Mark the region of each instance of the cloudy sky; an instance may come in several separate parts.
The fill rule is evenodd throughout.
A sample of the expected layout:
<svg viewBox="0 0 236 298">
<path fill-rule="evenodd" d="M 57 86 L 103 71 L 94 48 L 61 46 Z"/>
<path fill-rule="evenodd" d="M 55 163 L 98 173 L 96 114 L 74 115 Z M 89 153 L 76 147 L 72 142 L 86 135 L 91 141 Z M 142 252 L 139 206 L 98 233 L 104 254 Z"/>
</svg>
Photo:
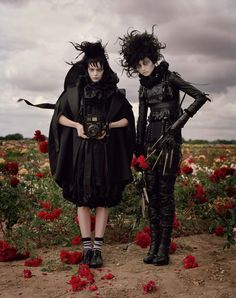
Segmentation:
<svg viewBox="0 0 236 298">
<path fill-rule="evenodd" d="M 184 79 L 195 84 L 196 87 L 210 94 L 212 102 L 206 104 L 196 116 L 187 123 L 183 131 L 183 138 L 188 139 L 236 139 L 236 41 L 235 37 L 236 29 L 236 4 L 234 0 L 167 0 L 163 1 L 159 0 L 58 0 L 0 0 L 0 135 L 4 136 L 12 133 L 20 133 L 27 137 L 32 137 L 37 128 L 47 135 L 52 111 L 33 108 L 22 103 L 17 103 L 18 98 L 26 98 L 31 100 L 35 103 L 46 102 L 54 103 L 62 91 L 65 76 L 69 68 L 65 61 L 74 61 L 77 54 L 69 42 L 94 41 L 102 38 L 103 44 L 108 43 L 106 48 L 109 54 L 111 66 L 120 78 L 119 87 L 126 88 L 127 96 L 133 106 L 134 111 L 137 116 L 138 99 L 137 92 L 139 83 L 137 79 L 128 79 L 119 65 L 119 44 L 116 38 L 126 33 L 129 27 L 142 31 L 146 29 L 150 31 L 153 24 L 157 24 L 156 32 L 160 41 L 167 45 L 163 53 L 170 65 L 170 69 L 179 72 Z M 191 103 L 191 98 L 186 97 L 184 107 Z"/>
</svg>

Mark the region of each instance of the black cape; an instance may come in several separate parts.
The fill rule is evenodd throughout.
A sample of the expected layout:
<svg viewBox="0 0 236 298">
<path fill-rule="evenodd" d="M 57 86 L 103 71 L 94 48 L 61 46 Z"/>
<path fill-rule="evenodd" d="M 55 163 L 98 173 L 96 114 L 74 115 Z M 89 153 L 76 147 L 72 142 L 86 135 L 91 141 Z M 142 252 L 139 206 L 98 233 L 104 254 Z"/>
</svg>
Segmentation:
<svg viewBox="0 0 236 298">
<path fill-rule="evenodd" d="M 51 171 L 58 185 L 63 188 L 63 196 L 77 205 L 77 200 L 73 195 L 74 181 L 75 171 L 77 171 L 76 159 L 78 156 L 78 150 L 83 147 L 80 143 L 85 141 L 78 137 L 76 129 L 64 126 L 58 123 L 58 119 L 62 114 L 74 121 L 79 121 L 79 113 L 82 97 L 81 92 L 84 86 L 84 72 L 80 64 L 75 64 L 68 73 L 65 79 L 64 91 L 59 98 L 56 104 L 53 116 L 51 121 L 49 135 L 49 156 Z M 109 183 L 113 186 L 119 185 L 124 186 L 132 181 L 132 174 L 130 168 L 132 158 L 135 146 L 135 130 L 134 117 L 132 107 L 123 93 L 115 86 L 114 90 L 109 97 L 110 102 L 109 109 L 106 116 L 106 122 L 113 122 L 125 118 L 129 121 L 127 127 L 111 129 L 109 135 L 106 140 L 107 161 L 108 167 Z M 119 203 L 119 199 L 110 197 L 105 205 L 109 207 Z M 116 76 L 113 72 L 110 76 Z M 112 192 L 109 194 L 112 196 Z"/>
</svg>

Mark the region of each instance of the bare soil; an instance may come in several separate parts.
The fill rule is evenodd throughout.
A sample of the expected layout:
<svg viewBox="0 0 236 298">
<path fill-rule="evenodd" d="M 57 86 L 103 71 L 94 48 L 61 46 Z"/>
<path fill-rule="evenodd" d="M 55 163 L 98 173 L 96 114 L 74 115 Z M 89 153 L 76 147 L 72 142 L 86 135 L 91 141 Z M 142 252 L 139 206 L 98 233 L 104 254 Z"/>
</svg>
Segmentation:
<svg viewBox="0 0 236 298">
<path fill-rule="evenodd" d="M 13 298 L 18 297 L 22 298 L 41 297 L 53 298 L 60 297 L 71 298 L 84 297 L 123 298 L 123 297 L 132 298 L 144 297 L 183 298 L 190 297 L 223 298 L 236 297 L 236 247 L 232 247 L 223 251 L 224 239 L 213 235 L 202 234 L 174 239 L 178 247 L 176 251 L 171 257 L 171 263 L 167 266 L 159 267 L 152 265 L 147 265 L 143 263 L 142 259 L 148 249 L 142 249 L 134 244 L 105 244 L 103 249 L 104 267 L 101 271 L 93 269 L 91 270 L 95 275 L 95 283 L 98 287 L 98 291 L 92 292 L 87 289 L 80 292 L 73 292 L 70 285 L 68 283 L 72 275 L 76 273 L 78 266 L 74 265 L 66 266 L 61 263 L 59 258 L 60 250 L 65 248 L 60 247 L 46 248 L 38 250 L 37 254 L 43 258 L 43 264 L 39 267 L 24 267 L 24 260 L 4 263 L 0 263 L 0 297 L 7 298 Z M 183 269 L 182 259 L 189 254 L 194 255 L 200 267 L 190 269 Z M 149 293 L 145 295 L 143 291 L 143 285 L 153 279 L 157 285 L 157 289 L 153 292 Z M 33 276 L 28 279 L 23 277 L 23 269 L 31 269 Z M 115 277 L 111 280 L 102 280 L 101 277 L 108 273 L 112 273 Z M 76 249 L 81 250 L 80 245 Z"/>
</svg>

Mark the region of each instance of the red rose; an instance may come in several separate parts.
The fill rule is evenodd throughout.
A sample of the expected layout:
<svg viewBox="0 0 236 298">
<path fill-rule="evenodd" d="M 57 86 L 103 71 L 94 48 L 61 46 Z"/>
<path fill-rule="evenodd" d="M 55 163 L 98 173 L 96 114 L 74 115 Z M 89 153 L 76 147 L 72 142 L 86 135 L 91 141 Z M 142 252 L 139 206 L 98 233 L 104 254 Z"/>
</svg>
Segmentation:
<svg viewBox="0 0 236 298">
<path fill-rule="evenodd" d="M 140 231 L 138 232 L 137 233 L 135 239 L 135 243 L 141 247 L 141 248 L 145 248 L 149 246 L 151 242 L 150 235 L 146 233 L 142 232 L 144 231 Z"/>
<path fill-rule="evenodd" d="M 76 245 L 80 244 L 81 240 L 80 236 L 76 236 L 72 238 L 71 243 L 72 245 Z"/>
<path fill-rule="evenodd" d="M 94 275 L 90 270 L 89 266 L 85 264 L 81 264 L 79 267 L 78 272 L 79 277 L 82 278 L 86 278 L 90 283 L 94 283 Z"/>
<path fill-rule="evenodd" d="M 134 158 L 133 158 L 131 166 L 133 166 L 134 167 L 136 171 L 141 171 L 147 169 L 149 167 L 148 163 L 147 163 L 145 158 L 144 155 L 140 155 L 137 159 L 136 157 Z"/>
<path fill-rule="evenodd" d="M 13 247 L 8 243 L 6 241 L 0 240 L 0 262 L 5 262 L 14 260 L 17 252 L 17 249 Z"/>
<path fill-rule="evenodd" d="M 45 177 L 45 174 L 41 172 L 39 172 L 35 174 L 36 177 L 40 179 Z"/>
<path fill-rule="evenodd" d="M 12 177 L 11 177 L 10 181 L 10 185 L 13 187 L 15 187 L 19 184 L 20 180 L 16 177 L 14 176 Z"/>
<path fill-rule="evenodd" d="M 198 263 L 196 261 L 195 257 L 191 255 L 186 256 L 183 260 L 184 268 L 187 269 L 198 267 Z"/>
<path fill-rule="evenodd" d="M 175 252 L 177 248 L 177 244 L 176 243 L 172 241 L 170 247 L 170 251 L 169 249 L 170 254 L 176 253 Z"/>
<path fill-rule="evenodd" d="M 39 142 L 39 149 L 41 153 L 48 153 L 48 141 L 42 141 L 44 142 Z"/>
<path fill-rule="evenodd" d="M 194 195 L 194 198 L 200 203 L 204 203 L 208 201 L 207 197 L 202 185 L 201 184 L 197 184 L 196 187 L 196 191 Z"/>
<path fill-rule="evenodd" d="M 221 226 L 219 225 L 215 228 L 214 233 L 218 236 L 223 236 L 224 234 L 224 228 Z"/>
<path fill-rule="evenodd" d="M 9 162 L 5 164 L 3 170 L 4 173 L 12 175 L 17 175 L 19 169 L 18 164 L 17 162 Z"/>
<path fill-rule="evenodd" d="M 83 257 L 81 252 L 75 252 L 77 251 L 72 252 L 68 252 L 64 250 L 63 249 L 60 253 L 60 258 L 63 263 L 70 264 L 77 264 L 82 260 L 82 256 Z"/>
<path fill-rule="evenodd" d="M 33 267 L 37 267 L 41 265 L 42 261 L 43 260 L 39 257 L 37 257 L 35 258 L 30 260 L 26 260 L 24 264 L 26 266 Z"/>
<path fill-rule="evenodd" d="M 176 215 L 175 213 L 173 223 L 173 227 L 174 229 L 178 229 L 180 226 L 180 220 L 179 222 L 176 216 Z"/>
<path fill-rule="evenodd" d="M 192 167 L 190 167 L 186 165 L 185 164 L 182 168 L 182 172 L 187 175 L 191 174 L 193 171 Z"/>
<path fill-rule="evenodd" d="M 26 269 L 26 270 L 23 271 L 23 274 L 24 278 L 31 278 L 32 276 L 32 272 L 31 271 Z"/>
<path fill-rule="evenodd" d="M 61 212 L 62 212 L 60 208 L 56 209 L 55 209 L 50 212 L 44 211 L 39 211 L 37 214 L 37 215 L 40 219 L 47 220 L 52 220 L 52 221 L 59 218 L 61 214 Z"/>
<path fill-rule="evenodd" d="M 149 234 L 150 236 L 150 228 L 151 227 L 147 226 L 143 228 L 143 232 Z"/>
<path fill-rule="evenodd" d="M 41 207 L 45 210 L 49 210 L 52 209 L 52 204 L 50 202 L 44 201 L 40 201 L 39 203 Z"/>
<path fill-rule="evenodd" d="M 156 290 L 157 286 L 156 288 L 156 284 L 155 281 L 151 280 L 147 283 L 148 284 L 143 285 L 143 288 L 144 294 L 147 294 Z"/>
</svg>

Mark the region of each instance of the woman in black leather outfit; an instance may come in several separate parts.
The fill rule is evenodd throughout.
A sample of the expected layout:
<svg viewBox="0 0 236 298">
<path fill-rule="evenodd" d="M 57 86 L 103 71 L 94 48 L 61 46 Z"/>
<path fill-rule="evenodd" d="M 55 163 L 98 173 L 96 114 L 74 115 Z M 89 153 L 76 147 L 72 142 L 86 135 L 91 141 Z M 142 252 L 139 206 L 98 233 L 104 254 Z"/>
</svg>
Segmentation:
<svg viewBox="0 0 236 298">
<path fill-rule="evenodd" d="M 145 177 L 149 202 L 148 208 L 151 234 L 151 244 L 148 252 L 143 261 L 148 264 L 161 265 L 167 265 L 169 262 L 169 249 L 171 240 L 173 221 L 175 212 L 174 189 L 181 153 L 181 129 L 185 124 L 202 106 L 208 99 L 205 94 L 182 79 L 179 74 L 168 70 L 169 65 L 163 58 L 160 52 L 166 46 L 159 42 L 158 38 L 154 34 L 154 25 L 150 34 L 145 31 L 144 33 L 134 30 L 120 38 L 121 54 L 121 64 L 127 73 L 129 78 L 138 73 L 140 81 L 139 98 L 139 114 L 137 124 L 136 151 L 136 157 L 143 153 L 149 160 L 149 156 L 155 156 L 155 163 L 146 170 Z M 184 112 L 181 110 L 180 95 L 180 90 L 196 99 Z M 158 64 L 161 59 L 164 60 Z M 150 112 L 148 117 L 148 108 Z"/>
</svg>

